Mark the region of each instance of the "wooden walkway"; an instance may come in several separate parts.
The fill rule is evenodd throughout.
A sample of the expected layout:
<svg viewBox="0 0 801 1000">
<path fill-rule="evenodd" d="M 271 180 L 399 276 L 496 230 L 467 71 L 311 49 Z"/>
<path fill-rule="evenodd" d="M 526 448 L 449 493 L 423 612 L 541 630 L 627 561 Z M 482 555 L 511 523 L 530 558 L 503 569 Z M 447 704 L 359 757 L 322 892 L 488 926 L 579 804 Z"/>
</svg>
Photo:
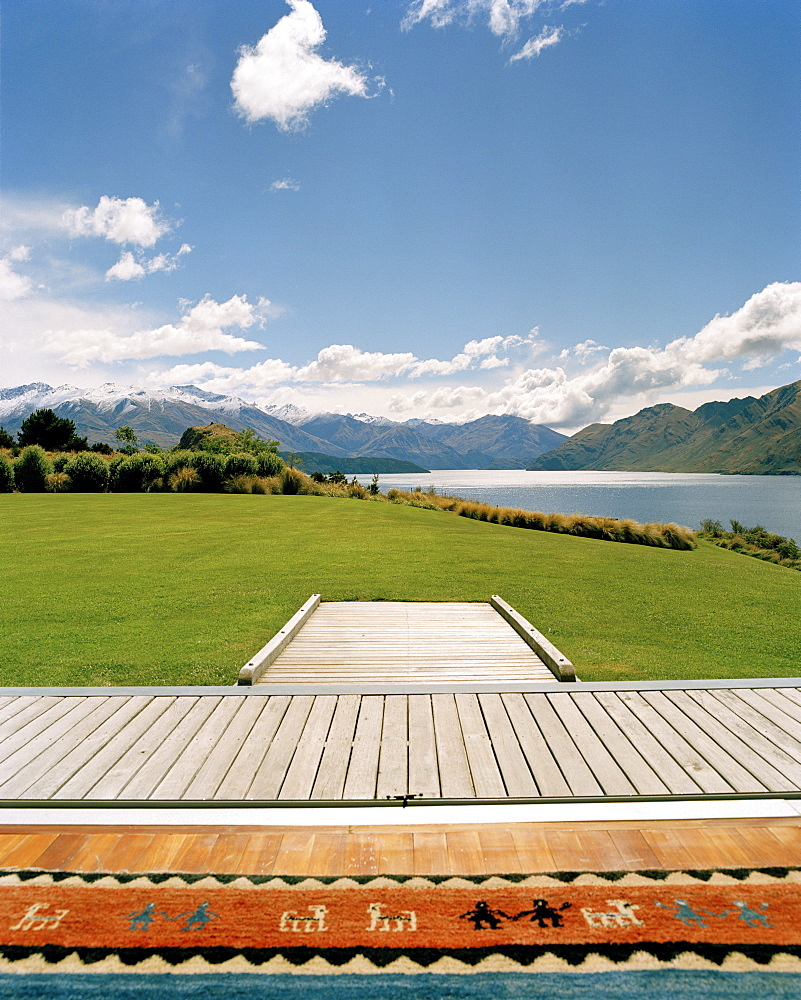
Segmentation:
<svg viewBox="0 0 801 1000">
<path fill-rule="evenodd" d="M 465 824 L 460 826 L 267 828 L 182 827 L 0 827 L 0 872 L 24 869 L 88 872 L 183 872 L 204 874 L 346 876 L 371 875 L 478 875 L 573 871 L 634 871 L 639 870 L 791 867 L 801 865 L 801 817 L 794 819 L 580 823 Z"/>
<path fill-rule="evenodd" d="M 460 683 L 490 679 L 500 682 L 552 681 L 555 675 L 561 679 L 574 680 L 572 665 L 531 625 L 497 596 L 490 602 L 322 602 L 315 594 L 289 623 L 240 672 L 240 683 L 277 684 L 353 683 L 366 682 L 393 683 Z M 562 678 L 563 669 L 569 668 L 569 675 Z"/>
<path fill-rule="evenodd" d="M 0 692 L 0 802 L 19 804 L 70 802 L 86 804 L 159 802 L 201 805 L 205 802 L 299 804 L 383 801 L 413 796 L 428 802 L 561 801 L 596 799 L 801 796 L 801 690 L 796 681 L 641 684 L 543 684 L 499 690 L 458 690 L 430 693 L 398 688 L 355 690 L 276 687 L 54 691 Z"/>
</svg>

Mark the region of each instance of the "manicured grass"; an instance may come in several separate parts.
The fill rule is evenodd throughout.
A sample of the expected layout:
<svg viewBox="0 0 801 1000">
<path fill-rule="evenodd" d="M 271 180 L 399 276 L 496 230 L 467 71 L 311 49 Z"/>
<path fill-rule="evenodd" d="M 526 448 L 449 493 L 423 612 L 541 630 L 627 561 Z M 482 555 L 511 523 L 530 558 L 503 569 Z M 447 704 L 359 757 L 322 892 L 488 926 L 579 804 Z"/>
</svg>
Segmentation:
<svg viewBox="0 0 801 1000">
<path fill-rule="evenodd" d="M 12 494 L 0 496 L 0 598 L 2 630 L 0 685 L 233 684 L 239 667 L 316 591 L 331 600 L 485 600 L 498 592 L 571 657 L 583 681 L 801 675 L 801 574 L 732 553 L 703 542 L 693 551 L 674 551 L 512 528 L 404 506 L 323 497 L 185 494 Z"/>
</svg>

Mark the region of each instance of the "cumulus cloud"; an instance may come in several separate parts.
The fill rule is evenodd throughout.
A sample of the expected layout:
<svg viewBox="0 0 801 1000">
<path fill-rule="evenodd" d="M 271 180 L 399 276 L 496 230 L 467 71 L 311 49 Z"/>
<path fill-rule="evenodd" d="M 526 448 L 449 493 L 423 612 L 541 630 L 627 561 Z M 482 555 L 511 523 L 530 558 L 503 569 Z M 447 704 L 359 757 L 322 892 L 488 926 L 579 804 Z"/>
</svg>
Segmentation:
<svg viewBox="0 0 801 1000">
<path fill-rule="evenodd" d="M 26 246 L 21 245 L 14 248 L 4 257 L 0 259 L 0 301 L 12 301 L 30 296 L 34 290 L 34 285 L 30 278 L 15 271 L 12 265 L 16 263 L 27 261 L 30 256 L 30 249 Z"/>
<path fill-rule="evenodd" d="M 103 195 L 99 198 L 98 204 L 94 209 L 87 206 L 65 210 L 62 216 L 62 224 L 72 236 L 98 236 L 119 244 L 130 244 L 142 247 L 152 247 L 161 236 L 170 231 L 170 225 L 160 217 L 159 202 L 149 205 L 139 197 L 123 199 Z"/>
<path fill-rule="evenodd" d="M 286 0 L 292 11 L 283 17 L 253 46 L 242 46 L 231 83 L 235 107 L 239 114 L 250 123 L 272 119 L 280 129 L 287 131 L 304 127 L 312 110 L 340 94 L 363 97 L 371 96 L 369 78 L 353 66 L 348 66 L 333 59 L 327 60 L 316 52 L 324 42 L 326 34 L 320 15 L 309 0 Z"/>
<path fill-rule="evenodd" d="M 283 190 L 298 191 L 301 189 L 300 183 L 291 178 L 287 177 L 273 181 L 270 187 L 270 191 L 279 191 Z"/>
<path fill-rule="evenodd" d="M 560 27 L 547 27 L 546 25 L 538 35 L 528 40 L 519 51 L 510 57 L 509 62 L 512 63 L 525 59 L 537 58 L 543 50 L 556 44 L 563 38 L 563 29 Z"/>
<path fill-rule="evenodd" d="M 716 315 L 695 337 L 679 339 L 668 345 L 668 349 L 682 352 L 690 360 L 699 362 L 752 356 L 752 367 L 757 367 L 764 360 L 777 355 L 787 348 L 801 349 L 801 282 L 783 283 L 776 282 L 756 293 L 738 310 L 727 316 Z"/>
<path fill-rule="evenodd" d="M 332 345 L 323 349 L 319 352 L 315 361 L 297 370 L 295 378 L 305 381 L 335 382 L 340 381 L 373 381 L 404 374 L 410 370 L 418 359 L 411 353 L 386 354 L 379 352 L 365 352 L 351 345 Z"/>
<path fill-rule="evenodd" d="M 136 255 L 129 251 L 123 251 L 119 261 L 106 271 L 105 277 L 107 281 L 113 280 L 128 281 L 142 278 L 146 275 L 161 271 L 170 272 L 178 268 L 180 258 L 191 252 L 193 248 L 187 244 L 183 244 L 175 254 L 159 254 L 149 259 L 144 257 L 141 253 Z"/>
<path fill-rule="evenodd" d="M 396 393 L 391 404 L 398 413 L 410 409 L 422 412 L 457 410 L 461 419 L 483 412 L 511 413 L 555 427 L 575 427 L 604 418 L 621 399 L 643 399 L 643 406 L 665 395 L 665 391 L 710 385 L 727 373 L 727 368 L 713 366 L 737 359 L 745 362 L 744 368 L 753 368 L 786 349 L 801 348 L 801 282 L 770 284 L 729 316 L 717 316 L 694 336 L 676 339 L 663 348 L 651 347 L 616 348 L 589 370 L 571 377 L 562 366 L 525 369 L 494 390 L 476 386 L 440 387 L 436 391 L 407 397 Z M 584 361 L 606 349 L 587 339 L 566 353 Z M 493 338 L 478 343 L 490 349 Z M 465 406 L 477 408 L 465 414 Z"/>
<path fill-rule="evenodd" d="M 45 334 L 46 349 L 68 363 L 81 367 L 93 362 L 111 362 L 133 359 L 143 359 L 171 355 L 195 354 L 201 352 L 215 350 L 231 353 L 260 349 L 262 345 L 254 341 L 249 341 L 224 331 L 232 329 L 243 331 L 261 322 L 270 303 L 262 298 L 255 304 L 249 303 L 245 295 L 234 296 L 226 302 L 220 304 L 208 295 L 186 311 L 178 323 L 125 333 L 112 329 L 94 329 L 48 330 Z"/>
</svg>

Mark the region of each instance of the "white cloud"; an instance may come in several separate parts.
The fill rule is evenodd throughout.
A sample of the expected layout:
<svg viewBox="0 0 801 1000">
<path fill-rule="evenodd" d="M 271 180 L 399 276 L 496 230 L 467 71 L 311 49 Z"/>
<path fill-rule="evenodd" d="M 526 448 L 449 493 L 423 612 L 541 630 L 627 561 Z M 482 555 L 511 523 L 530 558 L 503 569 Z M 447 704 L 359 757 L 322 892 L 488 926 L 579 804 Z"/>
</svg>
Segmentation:
<svg viewBox="0 0 801 1000">
<path fill-rule="evenodd" d="M 470 21 L 480 16 L 485 17 L 492 33 L 502 37 L 514 36 L 518 32 L 521 21 L 531 17 L 542 4 L 544 0 L 415 0 L 409 7 L 402 23 L 405 29 L 428 19 L 434 27 L 443 27 L 458 20 Z"/>
<path fill-rule="evenodd" d="M 149 247 L 155 244 L 161 236 L 170 231 L 170 225 L 159 217 L 160 207 L 158 202 L 148 205 L 143 199 L 136 197 L 121 199 L 104 195 L 100 197 L 98 204 L 94 209 L 87 206 L 64 211 L 62 218 L 63 225 L 72 236 L 99 236 L 119 244 L 131 244 L 142 247 Z"/>
<path fill-rule="evenodd" d="M 105 277 L 107 281 L 112 280 L 128 281 L 141 278 L 148 274 L 156 273 L 160 271 L 169 272 L 176 270 L 179 265 L 179 258 L 191 252 L 193 248 L 187 244 L 183 244 L 175 254 L 160 254 L 147 260 L 141 253 L 136 256 L 130 251 L 123 251 L 119 261 L 106 271 Z"/>
<path fill-rule="evenodd" d="M 623 400 L 637 399 L 640 407 L 664 398 L 667 392 L 714 384 L 728 369 L 710 366 L 735 359 L 744 360 L 746 370 L 785 350 L 801 348 L 801 283 L 774 283 L 751 297 L 745 305 L 730 316 L 717 316 L 693 337 L 675 339 L 664 348 L 652 347 L 615 348 L 593 368 L 571 378 L 562 367 L 526 368 L 495 390 L 477 386 L 441 387 L 430 393 L 414 395 L 417 412 L 458 411 L 461 419 L 483 412 L 514 413 L 541 424 L 572 429 L 606 417 L 613 408 L 619 410 Z M 567 352 L 585 360 L 595 353 L 606 349 L 588 339 Z M 404 411 L 410 398 L 396 393 L 391 404 L 396 411 Z M 481 408 L 465 414 L 465 405 Z M 490 348 L 493 338 L 478 343 Z"/>
<path fill-rule="evenodd" d="M 143 359 L 171 355 L 195 354 L 201 352 L 215 350 L 231 353 L 260 349 L 262 345 L 225 332 L 229 329 L 245 330 L 262 321 L 270 302 L 262 299 L 255 305 L 248 302 L 246 296 L 234 296 L 226 302 L 218 303 L 208 295 L 186 312 L 178 323 L 126 333 L 113 329 L 52 329 L 45 331 L 45 349 L 70 365 L 85 366 L 93 362 L 111 362 L 133 359 Z"/>
<path fill-rule="evenodd" d="M 699 362 L 752 356 L 751 367 L 757 367 L 766 359 L 774 356 L 786 349 L 801 349 L 801 282 L 783 283 L 773 283 L 754 295 L 738 310 L 728 316 L 716 315 L 695 337 L 679 339 L 668 345 L 668 349 L 682 352 L 688 359 Z"/>
<path fill-rule="evenodd" d="M 538 35 L 528 40 L 519 51 L 510 57 L 509 62 L 512 63 L 525 59 L 537 58 L 544 49 L 557 44 L 563 38 L 563 31 L 561 27 L 547 27 L 546 25 Z"/>
<path fill-rule="evenodd" d="M 307 381 L 335 382 L 340 381 L 373 381 L 401 375 L 408 372 L 418 359 L 411 353 L 386 354 L 378 352 L 365 352 L 351 345 L 335 345 L 324 348 L 319 352 L 316 360 L 297 370 L 295 376 L 298 380 Z"/>
<path fill-rule="evenodd" d="M 231 81 L 236 111 L 250 123 L 270 119 L 282 130 L 300 129 L 307 123 L 309 112 L 340 94 L 363 97 L 370 97 L 370 80 L 354 66 L 347 66 L 335 60 L 326 60 L 316 52 L 327 38 L 320 15 L 309 0 L 286 0 L 292 11 L 280 19 L 253 47 L 245 45 L 240 50 L 240 57 Z"/>
<path fill-rule="evenodd" d="M 5 257 L 0 258 L 0 301 L 12 301 L 30 296 L 33 292 L 34 288 L 32 280 L 27 276 L 18 273 L 13 269 L 12 264 L 27 261 L 30 256 L 30 249 L 24 245 L 13 248 Z"/>
<path fill-rule="evenodd" d="M 271 191 L 289 190 L 294 191 L 299 191 L 301 187 L 300 183 L 291 178 L 287 177 L 273 181 L 270 187 Z"/>
</svg>

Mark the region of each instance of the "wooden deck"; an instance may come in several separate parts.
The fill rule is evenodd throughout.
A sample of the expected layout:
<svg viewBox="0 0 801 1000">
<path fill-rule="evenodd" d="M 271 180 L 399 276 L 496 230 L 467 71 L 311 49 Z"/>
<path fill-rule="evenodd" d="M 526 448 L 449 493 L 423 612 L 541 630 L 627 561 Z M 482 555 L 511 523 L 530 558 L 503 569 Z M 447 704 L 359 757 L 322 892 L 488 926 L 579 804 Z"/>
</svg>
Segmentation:
<svg viewBox="0 0 801 1000">
<path fill-rule="evenodd" d="M 0 827 L 0 871 L 35 869 L 86 872 L 174 872 L 288 876 L 451 875 L 529 874 L 538 872 L 793 867 L 801 864 L 801 817 L 793 819 L 579 823 L 429 825 L 418 827 L 288 827 L 252 828 L 215 826 L 190 828 L 149 826 L 123 827 Z"/>
<path fill-rule="evenodd" d="M 794 681 L 643 684 L 538 684 L 488 690 L 419 691 L 410 686 L 321 689 L 281 687 L 161 689 L 112 689 L 0 691 L 0 800 L 8 804 L 233 803 L 306 804 L 383 802 L 411 797 L 428 802 L 559 801 L 603 799 L 801 796 L 801 687 Z"/>
<path fill-rule="evenodd" d="M 379 682 L 384 683 L 461 683 L 491 679 L 501 683 L 542 681 L 549 682 L 559 675 L 559 664 L 548 665 L 544 660 L 550 646 L 556 659 L 569 667 L 572 681 L 572 666 L 535 628 L 496 596 L 490 603 L 446 602 L 322 602 L 316 594 L 240 673 L 240 683 L 278 684 Z"/>
</svg>

